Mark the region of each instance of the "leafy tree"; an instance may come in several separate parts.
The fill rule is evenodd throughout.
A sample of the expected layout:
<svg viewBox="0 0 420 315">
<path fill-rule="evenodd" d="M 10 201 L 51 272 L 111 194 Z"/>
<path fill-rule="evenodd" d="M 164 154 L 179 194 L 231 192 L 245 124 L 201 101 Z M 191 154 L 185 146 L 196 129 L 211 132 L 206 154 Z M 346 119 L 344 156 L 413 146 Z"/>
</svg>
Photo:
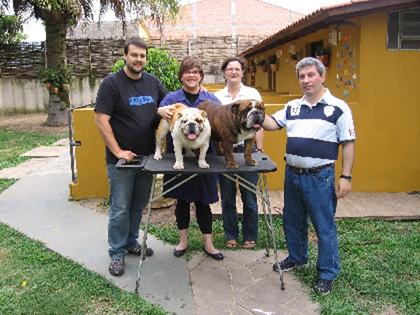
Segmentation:
<svg viewBox="0 0 420 315">
<path fill-rule="evenodd" d="M 0 44 L 16 44 L 22 41 L 26 37 L 23 33 L 23 24 L 19 17 L 12 15 L 0 15 Z"/>
<path fill-rule="evenodd" d="M 28 13 L 44 22 L 46 33 L 47 69 L 67 69 L 66 50 L 66 36 L 68 28 L 77 24 L 83 17 L 88 20 L 92 20 L 93 0 L 12 0 L 14 10 L 16 15 L 21 16 Z M 110 9 L 114 11 L 116 17 L 125 22 L 128 13 L 140 16 L 150 15 L 158 24 L 163 23 L 165 14 L 169 13 L 175 15 L 178 10 L 178 0 L 100 0 L 100 14 L 103 14 L 106 10 Z M 58 125 L 67 124 L 66 109 L 68 98 L 59 93 L 69 93 L 65 89 L 61 89 L 58 94 L 50 91 L 50 97 L 49 97 L 47 125 Z M 0 0 L 0 9 L 4 10 L 9 8 L 9 0 Z"/>
<path fill-rule="evenodd" d="M 178 77 L 179 68 L 180 64 L 175 58 L 171 57 L 167 51 L 155 48 L 148 49 L 147 61 L 145 70 L 149 73 L 154 74 L 161 81 L 168 91 L 175 91 L 181 87 Z M 116 72 L 120 69 L 124 67 L 125 63 L 124 59 L 122 58 L 117 60 L 112 68 L 112 72 Z"/>
</svg>

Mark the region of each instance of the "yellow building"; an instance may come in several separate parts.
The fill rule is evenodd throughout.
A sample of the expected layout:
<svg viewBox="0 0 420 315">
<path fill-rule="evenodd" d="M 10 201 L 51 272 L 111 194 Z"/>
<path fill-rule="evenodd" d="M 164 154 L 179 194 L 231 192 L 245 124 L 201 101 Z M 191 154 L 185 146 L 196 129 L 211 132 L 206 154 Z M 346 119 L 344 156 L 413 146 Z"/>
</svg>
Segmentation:
<svg viewBox="0 0 420 315">
<path fill-rule="evenodd" d="M 356 160 L 353 173 L 353 191 L 385 191 L 389 192 L 420 191 L 420 98 L 417 94 L 420 88 L 420 1 L 395 1 L 377 0 L 375 1 L 355 1 L 340 5 L 321 9 L 283 29 L 242 53 L 247 60 L 250 69 L 246 78 L 247 83 L 253 85 L 262 90 L 269 114 L 281 108 L 289 99 L 301 94 L 295 71 L 296 61 L 302 57 L 318 55 L 321 50 L 326 50 L 329 60 L 325 84 L 334 95 L 346 101 L 353 112 L 356 128 Z M 283 160 L 286 138 L 284 130 L 272 133 L 266 132 L 264 150 L 278 163 L 278 172 L 269 176 L 270 189 L 282 189 L 284 166 Z M 275 65 L 269 66 L 263 64 L 273 60 L 277 61 Z M 339 160 L 337 174 L 341 163 Z"/>
<path fill-rule="evenodd" d="M 303 18 L 242 53 L 247 60 L 250 70 L 246 76 L 247 83 L 254 85 L 261 90 L 269 114 L 281 109 L 286 102 L 301 95 L 295 72 L 296 59 L 313 55 L 322 48 L 329 48 L 329 64 L 327 68 L 326 85 L 334 95 L 346 101 L 352 110 L 356 126 L 356 160 L 353 172 L 353 191 L 388 192 L 420 191 L 420 98 L 417 94 L 420 88 L 420 1 L 396 0 L 376 0 L 372 1 L 359 1 L 319 10 Z M 81 142 L 81 146 L 76 147 L 77 181 L 69 186 L 71 197 L 77 199 L 108 196 L 108 190 L 104 157 L 105 148 L 94 123 L 94 113 L 92 109 L 74 110 L 74 139 Z M 283 190 L 284 157 L 286 138 L 285 131 L 265 132 L 264 147 L 266 153 L 277 163 L 278 172 L 268 174 L 270 190 Z M 272 59 L 276 61 L 274 66 L 257 65 Z M 337 174 L 340 174 L 340 160 L 337 164 Z"/>
</svg>

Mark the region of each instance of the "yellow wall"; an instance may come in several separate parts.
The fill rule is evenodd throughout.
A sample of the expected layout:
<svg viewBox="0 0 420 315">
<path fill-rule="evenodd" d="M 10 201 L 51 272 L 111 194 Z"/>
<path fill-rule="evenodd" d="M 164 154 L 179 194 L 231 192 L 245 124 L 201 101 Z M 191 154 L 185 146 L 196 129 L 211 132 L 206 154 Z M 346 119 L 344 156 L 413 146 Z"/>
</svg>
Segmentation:
<svg viewBox="0 0 420 315">
<path fill-rule="evenodd" d="M 94 115 L 94 110 L 91 108 L 84 108 L 82 109 L 77 109 L 73 111 L 73 119 L 74 141 L 80 141 L 81 145 L 76 147 L 75 152 L 77 175 L 77 183 L 70 183 L 70 197 L 77 200 L 87 198 L 107 198 L 109 190 L 105 162 L 105 146 L 96 127 Z"/>
<path fill-rule="evenodd" d="M 389 191 L 405 191 L 420 190 L 420 102 L 418 94 L 420 87 L 420 51 L 386 51 L 387 14 L 383 13 L 367 16 L 362 19 L 361 48 L 364 53 L 360 57 L 362 87 L 360 95 L 359 108 L 355 111 L 358 141 L 357 150 L 357 162 L 355 170 L 355 177 L 363 177 L 363 182 L 358 183 L 359 190 Z"/>
<path fill-rule="evenodd" d="M 284 129 L 279 131 L 270 132 L 266 131 L 264 133 L 264 152 L 276 163 L 277 167 L 277 171 L 272 173 L 266 173 L 267 177 L 268 183 L 270 190 L 282 190 L 283 186 L 285 166 L 284 159 L 286 143 L 286 134 Z M 266 105 L 266 114 L 270 115 L 283 108 L 284 108 L 284 104 L 270 105 Z"/>
<path fill-rule="evenodd" d="M 353 191 L 387 191 L 391 192 L 420 190 L 420 101 L 416 93 L 419 88 L 420 66 L 420 51 L 386 51 L 387 27 L 387 12 L 350 19 L 342 24 L 323 29 L 266 52 L 262 56 L 266 57 L 282 50 L 279 60 L 279 70 L 277 74 L 277 93 L 300 94 L 294 67 L 296 62 L 291 59 L 289 53 L 289 45 L 295 45 L 295 50 L 306 56 L 305 43 L 322 40 L 327 44 L 329 32 L 337 27 L 345 39 L 332 49 L 330 66 L 327 68 L 326 85 L 334 95 L 346 101 L 352 110 L 355 122 L 357 135 L 356 148 L 356 160 L 353 173 Z M 284 140 L 285 136 L 284 132 L 265 133 L 265 149 L 272 159 L 277 162 L 279 171 L 271 177 L 270 189 L 282 189 L 284 177 L 282 171 L 284 167 L 282 160 L 284 152 Z M 343 82 L 351 79 L 352 75 L 356 75 L 355 87 L 344 85 Z M 276 103 L 276 95 L 271 94 L 264 97 L 264 92 L 262 97 L 271 103 Z M 266 87 L 266 81 L 257 75 L 256 86 Z M 351 58 L 344 58 L 342 52 L 346 55 L 350 50 L 353 54 Z M 337 173 L 340 173 L 341 161 L 337 165 Z M 350 49 L 343 47 L 344 42 L 349 43 Z M 269 113 L 274 108 L 279 109 L 281 105 L 267 109 Z M 279 95 L 278 104 L 283 101 Z M 337 79 L 337 73 L 343 80 Z M 345 89 L 350 93 L 345 96 Z"/>
</svg>

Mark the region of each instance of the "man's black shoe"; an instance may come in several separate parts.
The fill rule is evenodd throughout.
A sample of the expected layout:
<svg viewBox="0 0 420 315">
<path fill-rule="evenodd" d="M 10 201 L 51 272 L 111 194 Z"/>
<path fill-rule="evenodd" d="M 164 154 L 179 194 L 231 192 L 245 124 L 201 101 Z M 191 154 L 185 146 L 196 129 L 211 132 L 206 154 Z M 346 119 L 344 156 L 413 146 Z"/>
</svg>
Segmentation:
<svg viewBox="0 0 420 315">
<path fill-rule="evenodd" d="M 120 276 L 124 274 L 124 269 L 125 265 L 124 258 L 115 258 L 113 259 L 112 259 L 110 264 L 109 267 L 109 271 L 112 276 Z"/>
<path fill-rule="evenodd" d="M 133 248 L 128 250 L 128 254 L 136 255 L 137 256 L 141 256 L 141 252 L 142 246 L 139 244 L 138 244 Z M 144 256 L 148 257 L 152 256 L 154 252 L 153 251 L 151 248 L 147 248 L 147 244 L 146 246 L 146 255 Z"/>
<path fill-rule="evenodd" d="M 286 257 L 285 259 L 277 263 L 277 262 L 273 264 L 273 269 L 275 272 L 279 272 L 279 267 L 284 272 L 290 271 L 296 267 L 304 267 L 308 265 L 306 264 L 304 264 L 300 265 L 293 262 L 288 258 L 290 257 Z"/>
<path fill-rule="evenodd" d="M 326 295 L 330 293 L 332 289 L 332 287 L 333 281 L 319 278 L 316 282 L 314 286 L 314 290 L 318 293 L 324 295 Z"/>
</svg>

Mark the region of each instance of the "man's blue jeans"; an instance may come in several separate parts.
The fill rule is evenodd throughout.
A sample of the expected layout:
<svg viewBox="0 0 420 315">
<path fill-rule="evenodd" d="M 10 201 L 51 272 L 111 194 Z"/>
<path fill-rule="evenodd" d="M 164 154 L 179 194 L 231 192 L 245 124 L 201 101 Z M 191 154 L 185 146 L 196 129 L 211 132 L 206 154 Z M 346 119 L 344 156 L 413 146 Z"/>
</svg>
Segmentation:
<svg viewBox="0 0 420 315">
<path fill-rule="evenodd" d="M 139 235 L 139 227 L 144 207 L 146 206 L 150 196 L 152 179 L 152 174 L 135 169 L 117 169 L 115 164 L 108 164 L 107 168 L 110 187 L 110 203 L 108 227 L 108 232 L 109 254 L 111 258 L 119 258 L 123 257 L 127 254 L 127 250 L 135 247 L 138 243 L 137 239 Z"/>
<path fill-rule="evenodd" d="M 225 236 L 228 240 L 238 240 L 239 234 L 238 220 L 237 216 L 236 199 L 237 190 L 235 182 L 221 175 L 219 180 L 221 196 L 222 212 L 223 224 Z M 243 212 L 242 231 L 244 240 L 254 241 L 257 240 L 258 234 L 258 208 L 256 194 L 241 186 L 239 186 L 243 205 Z M 258 181 L 258 173 L 239 173 L 237 174 L 246 180 L 256 185 Z M 235 178 L 234 174 L 231 175 Z"/>
<path fill-rule="evenodd" d="M 316 232 L 318 240 L 318 253 L 317 266 L 318 274 L 321 279 L 334 280 L 338 275 L 340 267 L 337 232 L 336 233 L 335 214 L 337 201 L 335 191 L 335 171 L 333 166 L 321 170 L 315 173 L 308 173 L 298 174 L 286 165 L 286 170 L 284 190 L 284 212 L 283 217 L 284 229 L 290 260 L 298 264 L 303 264 L 307 263 L 309 258 L 308 251 L 308 218 L 310 218 Z"/>
</svg>

